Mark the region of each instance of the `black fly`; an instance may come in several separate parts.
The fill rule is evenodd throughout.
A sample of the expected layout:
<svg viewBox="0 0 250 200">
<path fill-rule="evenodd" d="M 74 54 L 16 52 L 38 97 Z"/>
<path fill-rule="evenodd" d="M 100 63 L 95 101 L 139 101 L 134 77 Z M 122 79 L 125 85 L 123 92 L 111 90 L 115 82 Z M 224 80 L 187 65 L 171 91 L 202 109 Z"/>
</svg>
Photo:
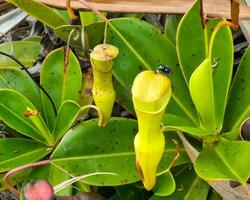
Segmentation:
<svg viewBox="0 0 250 200">
<path fill-rule="evenodd" d="M 167 75 L 171 75 L 172 73 L 172 72 L 171 68 L 164 64 L 159 64 L 158 69 L 157 67 L 156 73 L 163 73 Z"/>
</svg>

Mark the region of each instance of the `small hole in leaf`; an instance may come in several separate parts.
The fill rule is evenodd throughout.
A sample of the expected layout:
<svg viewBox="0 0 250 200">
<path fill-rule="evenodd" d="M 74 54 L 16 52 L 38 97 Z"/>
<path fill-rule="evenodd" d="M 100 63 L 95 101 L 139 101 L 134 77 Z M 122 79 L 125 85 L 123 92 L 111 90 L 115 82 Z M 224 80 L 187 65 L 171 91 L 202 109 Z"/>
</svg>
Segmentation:
<svg viewBox="0 0 250 200">
<path fill-rule="evenodd" d="M 235 181 L 230 181 L 229 184 L 231 188 L 234 188 L 239 186 L 240 185 L 241 185 L 239 182 Z"/>
<path fill-rule="evenodd" d="M 247 118 L 242 124 L 240 129 L 241 137 L 244 141 L 245 140 L 250 141 L 250 118 Z"/>
</svg>

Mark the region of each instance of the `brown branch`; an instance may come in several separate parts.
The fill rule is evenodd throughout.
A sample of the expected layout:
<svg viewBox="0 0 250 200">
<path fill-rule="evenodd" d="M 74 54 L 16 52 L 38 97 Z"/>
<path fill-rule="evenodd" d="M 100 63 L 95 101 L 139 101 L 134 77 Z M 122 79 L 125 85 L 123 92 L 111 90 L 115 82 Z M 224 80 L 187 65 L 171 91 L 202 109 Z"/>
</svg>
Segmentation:
<svg viewBox="0 0 250 200">
<path fill-rule="evenodd" d="M 235 29 L 234 27 L 234 31 L 235 30 L 239 29 L 237 28 L 239 27 L 238 22 L 240 9 L 239 4 L 239 0 L 230 0 L 231 4 L 231 20 L 234 25 L 235 25 L 235 27 L 238 27 Z"/>
<path fill-rule="evenodd" d="M 78 17 L 75 15 L 73 10 L 71 6 L 71 0 L 66 0 L 66 7 L 70 17 L 72 21 L 76 20 Z"/>
<path fill-rule="evenodd" d="M 4 175 L 3 182 L 6 187 L 16 196 L 18 197 L 20 196 L 20 192 L 9 183 L 9 180 L 10 176 L 11 176 L 17 173 L 18 172 L 28 169 L 35 167 L 46 165 L 50 164 L 52 162 L 49 160 L 43 160 L 45 161 L 41 161 L 29 164 L 19 167 L 15 168 L 16 169 L 11 170 Z"/>
</svg>

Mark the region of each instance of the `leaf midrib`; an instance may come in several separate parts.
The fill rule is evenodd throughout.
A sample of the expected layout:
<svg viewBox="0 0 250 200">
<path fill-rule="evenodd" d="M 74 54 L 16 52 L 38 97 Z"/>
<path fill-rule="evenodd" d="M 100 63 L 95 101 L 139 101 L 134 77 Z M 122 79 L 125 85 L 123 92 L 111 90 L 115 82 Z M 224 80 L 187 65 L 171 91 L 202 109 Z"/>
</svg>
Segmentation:
<svg viewBox="0 0 250 200">
<path fill-rule="evenodd" d="M 0 74 L 0 79 L 2 79 L 2 80 L 5 84 L 8 89 L 12 89 L 13 88 L 9 85 L 11 84 L 8 84 L 8 83 L 4 77 Z"/>
<path fill-rule="evenodd" d="M 53 162 L 54 161 L 70 160 L 79 159 L 87 159 L 96 158 L 109 157 L 113 157 L 120 156 L 118 157 L 125 156 L 130 156 L 135 155 L 135 152 L 133 151 L 129 152 L 125 152 L 117 153 L 103 154 L 91 155 L 77 156 L 65 158 L 57 158 L 53 159 L 52 157 Z M 164 152 L 164 154 L 168 152 L 176 152 L 176 149 L 166 149 Z M 180 149 L 183 153 L 184 149 L 184 148 L 180 148 Z"/>
</svg>

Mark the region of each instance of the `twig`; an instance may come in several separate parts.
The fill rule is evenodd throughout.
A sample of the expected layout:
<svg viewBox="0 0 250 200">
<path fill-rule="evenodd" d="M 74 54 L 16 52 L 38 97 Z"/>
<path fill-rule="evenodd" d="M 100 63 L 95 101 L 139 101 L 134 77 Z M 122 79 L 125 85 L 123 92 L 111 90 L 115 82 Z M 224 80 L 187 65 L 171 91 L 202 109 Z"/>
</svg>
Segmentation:
<svg viewBox="0 0 250 200">
<path fill-rule="evenodd" d="M 12 186 L 9 182 L 9 180 L 10 176 L 11 176 L 17 173 L 18 172 L 28 169 L 39 166 L 47 165 L 51 163 L 51 161 L 49 160 L 43 160 L 45 161 L 41 161 L 33 163 L 19 167 L 15 168 L 16 169 L 11 170 L 4 175 L 3 182 L 4 184 L 14 195 L 19 197 L 20 196 L 20 192 Z"/>
<path fill-rule="evenodd" d="M 105 16 L 101 14 L 102 13 L 93 6 L 91 5 L 86 1 L 84 0 L 79 0 L 77 1 L 83 4 L 96 14 L 103 20 L 106 22 L 108 22 L 108 20 Z"/>
<path fill-rule="evenodd" d="M 71 6 L 71 0 L 66 0 L 66 7 L 68 11 L 70 17 L 72 21 L 76 20 L 78 17 L 75 15 L 73 10 Z"/>
<path fill-rule="evenodd" d="M 167 172 L 171 169 L 178 159 L 180 157 L 181 153 L 180 148 L 178 142 L 174 139 L 172 139 L 172 140 L 176 147 L 176 155 L 172 161 L 171 162 L 167 169 L 166 169 L 163 171 L 157 174 L 157 176 L 161 175 Z"/>
</svg>

